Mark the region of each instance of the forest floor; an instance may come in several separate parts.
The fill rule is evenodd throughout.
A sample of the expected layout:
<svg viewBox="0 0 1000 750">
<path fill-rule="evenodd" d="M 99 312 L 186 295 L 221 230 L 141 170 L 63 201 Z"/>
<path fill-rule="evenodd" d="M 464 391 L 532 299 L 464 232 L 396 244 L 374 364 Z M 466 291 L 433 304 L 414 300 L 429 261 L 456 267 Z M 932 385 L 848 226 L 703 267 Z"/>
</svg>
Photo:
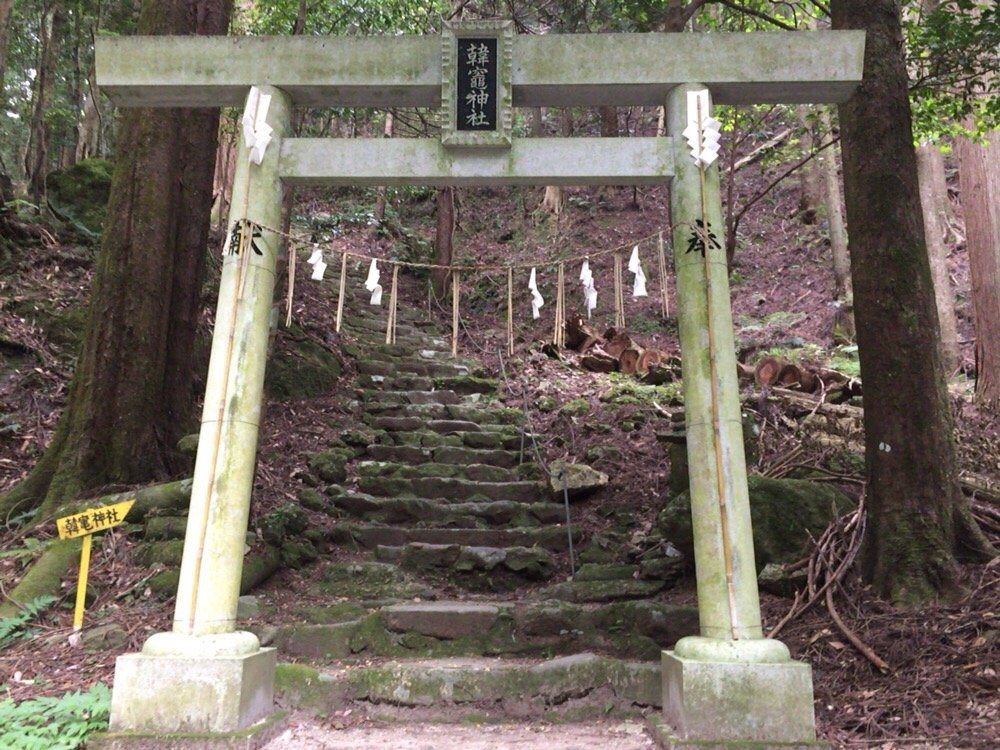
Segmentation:
<svg viewBox="0 0 1000 750">
<path fill-rule="evenodd" d="M 813 664 L 819 734 L 838 747 L 925 747 L 994 748 L 1000 744 L 1000 563 L 963 570 L 968 596 L 957 602 L 906 613 L 890 608 L 853 577 L 845 581 L 839 612 L 849 625 L 890 667 L 882 673 L 845 640 L 825 609 L 818 605 L 792 621 L 781 633 L 795 656 Z M 516 354 L 503 358 L 506 279 L 502 272 L 464 280 L 460 348 L 506 376 L 510 405 L 526 405 L 546 462 L 562 458 L 585 460 L 612 477 L 611 486 L 581 508 L 579 522 L 590 536 L 604 532 L 617 512 L 632 514 L 638 529 L 651 527 L 665 497 L 669 465 L 656 433 L 668 426 L 648 404 L 614 406 L 599 397 L 622 382 L 620 377 L 591 373 L 542 352 L 540 343 L 551 336 L 551 308 L 546 306 L 540 321 L 531 321 L 525 280 L 517 282 Z M 78 248 L 71 236 L 54 234 L 52 242 L 23 250 L 0 268 L 0 492 L 29 470 L 50 436 L 64 402 L 92 270 L 93 248 Z M 661 320 L 655 264 L 655 237 L 668 223 L 662 188 L 567 190 L 566 208 L 558 219 L 537 213 L 540 190 L 461 190 L 455 259 L 483 264 L 566 257 L 621 245 L 626 256 L 638 240 L 652 296 L 626 302 L 626 327 L 643 345 L 677 353 L 675 323 Z M 738 347 L 745 364 L 770 353 L 859 375 L 856 347 L 833 345 L 833 278 L 824 225 L 804 226 L 796 217 L 793 190 L 780 187 L 746 216 L 731 278 Z M 144 583 L 154 571 L 136 564 L 128 534 L 108 533 L 96 543 L 92 567 L 96 597 L 87 610 L 90 621 L 121 624 L 128 642 L 86 653 L 67 644 L 72 612 L 66 607 L 50 609 L 25 637 L 0 650 L 0 696 L 21 699 L 83 688 L 98 680 L 109 683 L 117 654 L 139 648 L 150 633 L 168 628 L 173 605 L 151 596 Z M 297 496 L 306 455 L 354 417 L 347 398 L 336 392 L 304 401 L 273 401 L 268 404 L 252 510 L 255 517 Z M 361 737 L 366 747 L 479 747 L 500 747 L 560 746 L 546 725 L 517 729 L 424 727 L 404 744 L 356 716 L 297 721 L 272 747 L 354 747 Z M 1000 417 L 980 411 L 973 402 L 971 305 L 964 249 L 959 245 L 950 258 L 963 350 L 963 369 L 951 381 L 962 469 L 1000 480 Z M 296 232 L 379 258 L 416 252 L 396 237 L 377 235 L 368 223 L 366 196 L 354 191 L 299 196 Z M 332 332 L 333 296 L 301 277 L 292 313 L 307 335 L 333 348 L 343 343 Z M 764 472 L 790 459 L 804 464 L 820 458 L 791 421 L 776 414 L 754 468 Z M 54 529 L 19 530 L 14 518 L 0 532 L 0 596 L 14 584 L 39 543 Z M 406 191 L 395 199 L 400 223 L 433 241 L 433 194 Z M 620 747 L 649 747 L 628 723 L 580 725 L 565 747 L 596 747 L 621 731 Z M 314 571 L 282 570 L 262 587 L 265 596 L 295 601 Z M 405 275 L 400 305 L 424 306 L 446 326 L 451 312 L 428 303 L 425 278 Z M 598 322 L 610 324 L 612 262 L 607 255 L 591 264 L 600 293 Z M 843 490 L 858 499 L 864 486 L 861 465 L 856 461 L 838 477 Z M 766 630 L 789 610 L 789 600 L 762 593 Z M 210 335 L 217 261 L 206 284 L 203 334 Z M 768 181 L 768 175 L 756 170 L 741 180 L 741 200 Z M 579 297 L 578 266 L 567 267 L 567 298 L 574 307 Z M 554 272 L 538 270 L 546 305 L 554 306 Z M 682 582 L 671 599 L 693 601 L 693 584 Z M 578 412 L 561 408 L 582 398 L 588 407 Z M 72 581 L 65 582 L 63 604 L 71 600 Z"/>
</svg>

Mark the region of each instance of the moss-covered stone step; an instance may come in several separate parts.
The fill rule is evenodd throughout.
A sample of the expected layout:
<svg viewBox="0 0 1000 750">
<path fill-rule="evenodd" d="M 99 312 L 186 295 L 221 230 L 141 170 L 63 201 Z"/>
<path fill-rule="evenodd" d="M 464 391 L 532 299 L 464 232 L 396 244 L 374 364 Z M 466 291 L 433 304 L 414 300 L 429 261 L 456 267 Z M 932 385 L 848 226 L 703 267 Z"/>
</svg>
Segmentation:
<svg viewBox="0 0 1000 750">
<path fill-rule="evenodd" d="M 493 431 L 486 426 L 480 426 L 478 431 L 469 432 L 461 431 L 446 434 L 425 429 L 414 431 L 404 431 L 386 432 L 383 444 L 432 448 L 447 446 L 459 448 L 464 447 L 480 450 L 519 450 L 522 442 L 521 433 L 514 431 Z M 531 434 L 526 434 L 523 439 L 526 448 L 530 446 Z"/>
<path fill-rule="evenodd" d="M 388 391 L 384 390 L 363 389 L 358 392 L 359 399 L 366 404 L 373 402 L 377 402 L 382 405 L 397 404 L 459 404 L 463 398 L 453 391 L 443 390 Z"/>
<path fill-rule="evenodd" d="M 543 580 L 551 577 L 553 570 L 552 557 L 547 550 L 536 547 L 503 547 L 471 546 L 456 544 L 435 544 L 411 543 L 401 547 L 380 546 L 375 549 L 378 559 L 396 563 L 406 570 L 434 573 L 444 571 L 454 574 L 451 579 L 455 583 L 468 584 L 463 574 L 495 573 L 499 576 L 477 577 L 471 588 L 492 589 L 510 587 L 503 584 L 512 582 L 508 574 L 530 580 Z"/>
<path fill-rule="evenodd" d="M 534 546 L 555 551 L 567 550 L 568 542 L 566 528 L 558 526 L 532 527 L 514 527 L 502 529 L 453 528 L 425 528 L 343 523 L 338 525 L 331 531 L 330 538 L 333 542 L 345 545 L 353 544 L 368 549 L 374 549 L 379 546 L 402 547 L 411 543 L 423 543 L 427 544 L 495 547 Z M 574 528 L 574 543 L 583 537 L 578 528 Z"/>
<path fill-rule="evenodd" d="M 497 380 L 470 375 L 438 377 L 410 374 L 382 374 L 366 375 L 362 373 L 356 380 L 359 387 L 393 391 L 402 390 L 452 390 L 460 395 L 485 394 L 497 394 Z"/>
<path fill-rule="evenodd" d="M 464 365 L 455 364 L 435 363 L 410 360 L 399 360 L 388 362 L 363 360 L 356 362 L 356 369 L 360 374 L 389 376 L 395 376 L 398 372 L 430 377 L 449 377 L 468 374 L 472 371 Z"/>
<path fill-rule="evenodd" d="M 555 599 L 578 603 L 593 602 L 603 602 L 632 599 L 641 599 L 654 595 L 664 588 L 666 582 L 661 580 L 634 580 L 576 580 L 552 585 L 536 591 L 533 596 L 540 599 Z"/>
<path fill-rule="evenodd" d="M 525 470 L 503 468 L 486 464 L 471 463 L 467 464 L 451 463 L 440 463 L 428 461 L 414 465 L 409 463 L 378 461 L 363 461 L 355 464 L 355 471 L 361 476 L 415 478 L 430 477 L 460 478 L 475 481 L 502 482 L 515 482 L 523 478 Z"/>
<path fill-rule="evenodd" d="M 517 656 L 596 650 L 621 657 L 657 661 L 662 649 L 671 647 L 679 638 L 699 632 L 697 608 L 653 601 L 623 602 L 598 606 L 571 604 L 559 601 L 536 602 L 512 600 L 499 600 L 470 602 L 443 600 L 399 603 L 365 608 L 353 605 L 349 616 L 341 611 L 344 605 L 309 610 L 305 623 L 280 627 L 274 635 L 274 643 L 283 654 L 303 658 L 321 658 L 422 656 L 427 657 L 508 655 Z"/>
<path fill-rule="evenodd" d="M 501 425 L 519 425 L 523 420 L 522 410 L 502 407 L 485 407 L 476 405 L 431 403 L 427 404 L 402 404 L 373 401 L 363 404 L 366 413 L 383 417 L 419 418 L 425 420 L 451 420 L 466 421 L 478 425 L 496 424 Z"/>
<path fill-rule="evenodd" d="M 369 361 L 396 363 L 439 364 L 465 366 L 470 372 L 481 367 L 478 361 L 462 357 L 452 356 L 450 351 L 443 351 L 433 348 L 397 344 L 389 346 L 396 350 L 392 352 L 380 351 L 378 347 L 369 348 L 366 352 L 364 358 Z"/>
<path fill-rule="evenodd" d="M 421 498 L 377 497 L 361 493 L 344 491 L 330 496 L 329 508 L 366 521 L 383 524 L 416 524 L 422 526 L 461 528 L 486 528 L 492 526 L 506 526 L 525 527 L 559 523 L 564 512 L 561 506 L 555 503 L 522 503 L 507 501 L 496 501 L 477 503 L 447 503 Z"/>
<path fill-rule="evenodd" d="M 350 597 L 356 600 L 394 600 L 418 597 L 426 599 L 436 597 L 433 589 L 406 574 L 396 565 L 377 562 L 336 562 L 327 564 L 322 571 L 318 587 L 321 592 L 332 597 Z"/>
<path fill-rule="evenodd" d="M 384 375 L 359 375 L 356 380 L 359 387 L 365 389 L 397 391 L 404 390 L 417 390 L 430 391 L 434 390 L 434 382 L 431 377 L 407 374 L 388 377 Z"/>
<path fill-rule="evenodd" d="M 345 701 L 362 701 L 375 704 L 411 707 L 447 707 L 450 712 L 464 708 L 506 710 L 518 716 L 549 716 L 554 709 L 574 709 L 579 715 L 579 704 L 587 704 L 596 712 L 618 709 L 637 710 L 641 707 L 661 707 L 661 669 L 657 663 L 624 661 L 591 653 L 582 653 L 544 661 L 508 661 L 484 657 L 425 660 L 403 660 L 349 667 L 323 673 L 298 665 L 279 665 L 276 677 L 276 696 L 281 703 L 295 709 L 311 709 L 325 714 Z"/>
<path fill-rule="evenodd" d="M 519 452 L 499 449 L 477 449 L 461 447 L 443 446 L 432 448 L 403 445 L 372 445 L 367 448 L 367 455 L 376 461 L 405 462 L 411 465 L 425 463 L 466 465 L 470 464 L 487 465 L 510 469 L 518 466 L 520 457 Z"/>
<path fill-rule="evenodd" d="M 437 477 L 424 477 L 406 478 L 386 476 L 361 476 L 358 481 L 358 487 L 362 492 L 376 496 L 391 497 L 405 496 L 476 502 L 487 500 L 500 500 L 526 503 L 551 501 L 550 495 L 542 483 L 533 481 L 515 481 L 499 482 L 475 481 L 457 478 Z"/>
</svg>

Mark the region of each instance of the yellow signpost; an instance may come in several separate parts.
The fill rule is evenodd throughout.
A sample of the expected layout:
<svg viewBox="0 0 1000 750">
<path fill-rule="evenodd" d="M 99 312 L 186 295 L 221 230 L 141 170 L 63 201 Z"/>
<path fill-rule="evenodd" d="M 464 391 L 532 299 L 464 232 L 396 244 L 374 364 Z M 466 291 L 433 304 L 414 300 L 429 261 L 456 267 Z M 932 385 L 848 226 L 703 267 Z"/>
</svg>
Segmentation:
<svg viewBox="0 0 1000 750">
<path fill-rule="evenodd" d="M 96 532 L 111 528 L 122 523 L 135 502 L 133 498 L 122 502 L 98 508 L 91 508 L 56 520 L 57 528 L 60 539 L 83 537 L 73 627 L 74 631 L 82 630 L 85 598 L 90 559 L 92 536 Z"/>
</svg>

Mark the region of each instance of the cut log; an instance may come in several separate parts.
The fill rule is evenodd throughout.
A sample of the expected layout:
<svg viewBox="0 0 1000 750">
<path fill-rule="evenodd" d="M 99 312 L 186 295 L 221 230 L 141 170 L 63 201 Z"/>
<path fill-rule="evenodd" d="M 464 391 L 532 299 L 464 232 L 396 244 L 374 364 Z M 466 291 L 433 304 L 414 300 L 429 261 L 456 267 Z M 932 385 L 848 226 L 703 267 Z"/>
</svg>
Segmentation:
<svg viewBox="0 0 1000 750">
<path fill-rule="evenodd" d="M 759 387 L 774 385 L 783 369 L 787 365 L 787 361 L 774 357 L 765 357 L 758 362 L 755 369 L 755 379 Z"/>
<path fill-rule="evenodd" d="M 623 331 L 616 331 L 612 328 L 605 336 L 607 342 L 604 346 L 605 351 L 612 357 L 619 358 L 626 349 L 637 348 L 637 346 L 628 334 Z"/>
<path fill-rule="evenodd" d="M 573 349 L 580 353 L 584 353 L 595 344 L 603 340 L 601 334 L 580 316 L 574 316 L 566 319 L 565 334 L 565 344 L 567 348 Z"/>
<path fill-rule="evenodd" d="M 589 353 L 583 356 L 580 361 L 582 367 L 588 371 L 606 373 L 618 371 L 619 364 L 618 360 L 610 355 L 600 347 L 596 346 L 591 349 Z"/>
<path fill-rule="evenodd" d="M 638 371 L 638 363 L 645 353 L 642 348 L 634 346 L 626 349 L 619 354 L 619 370 L 625 374 L 636 374 Z"/>
</svg>

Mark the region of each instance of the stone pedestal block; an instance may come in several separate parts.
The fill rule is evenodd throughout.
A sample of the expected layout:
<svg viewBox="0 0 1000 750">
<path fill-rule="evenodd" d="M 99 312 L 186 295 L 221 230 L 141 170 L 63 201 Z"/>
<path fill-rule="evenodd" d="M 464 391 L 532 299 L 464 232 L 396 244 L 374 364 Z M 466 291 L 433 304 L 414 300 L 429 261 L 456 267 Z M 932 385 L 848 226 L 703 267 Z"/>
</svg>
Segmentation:
<svg viewBox="0 0 1000 750">
<path fill-rule="evenodd" d="M 660 740 L 666 747 L 711 746 L 726 747 L 728 743 L 757 743 L 738 746 L 753 747 L 816 746 L 811 667 L 807 664 L 790 660 L 776 661 L 719 661 L 687 658 L 666 650 L 662 655 L 663 695 L 663 719 L 667 726 L 660 738 L 669 736 L 671 741 Z"/>
<path fill-rule="evenodd" d="M 244 729 L 273 713 L 273 697 L 276 651 L 272 648 L 262 648 L 253 653 L 215 656 L 136 653 L 121 655 L 116 662 L 110 722 L 111 731 L 125 730 L 156 733 L 196 732 L 229 733 Z"/>
</svg>

